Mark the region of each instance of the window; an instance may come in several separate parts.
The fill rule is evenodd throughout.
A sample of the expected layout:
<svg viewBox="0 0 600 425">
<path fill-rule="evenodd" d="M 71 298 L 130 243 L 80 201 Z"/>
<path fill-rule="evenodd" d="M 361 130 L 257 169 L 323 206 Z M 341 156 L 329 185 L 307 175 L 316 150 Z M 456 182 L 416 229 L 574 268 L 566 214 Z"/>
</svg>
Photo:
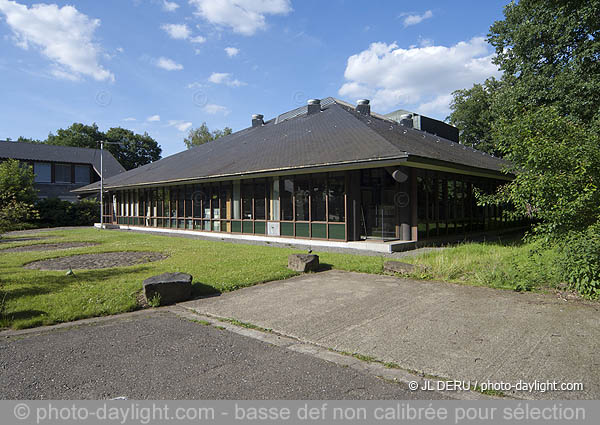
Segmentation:
<svg viewBox="0 0 600 425">
<path fill-rule="evenodd" d="M 330 222 L 343 222 L 345 219 L 345 196 L 344 198 L 345 190 L 345 179 L 343 175 L 338 176 L 331 176 L 328 180 L 328 189 L 329 203 L 328 207 L 329 211 L 328 218 Z"/>
<path fill-rule="evenodd" d="M 314 175 L 311 182 L 311 217 L 312 221 L 326 221 L 326 175 L 324 174 Z"/>
<path fill-rule="evenodd" d="M 280 189 L 281 213 L 281 219 L 288 221 L 293 221 L 294 218 L 293 213 L 293 198 L 294 186 L 293 181 L 290 177 L 286 179 L 282 180 L 284 186 Z"/>
<path fill-rule="evenodd" d="M 307 177 L 298 177 L 295 181 L 296 188 L 295 195 L 295 215 L 297 221 L 309 221 L 309 181 Z"/>
<path fill-rule="evenodd" d="M 35 162 L 34 164 L 35 182 L 42 183 L 51 183 L 51 163 Z"/>
<path fill-rule="evenodd" d="M 255 206 L 255 220 L 262 220 L 266 219 L 266 193 L 265 180 L 255 182 L 254 188 Z"/>
<path fill-rule="evenodd" d="M 242 183 L 242 219 L 252 219 L 253 217 L 252 205 L 253 195 L 253 183 Z"/>
<path fill-rule="evenodd" d="M 55 164 L 55 182 L 58 183 L 71 183 L 71 165 L 69 164 Z"/>
<path fill-rule="evenodd" d="M 87 165 L 75 165 L 75 183 L 79 183 L 88 184 L 90 183 L 90 167 Z"/>
</svg>

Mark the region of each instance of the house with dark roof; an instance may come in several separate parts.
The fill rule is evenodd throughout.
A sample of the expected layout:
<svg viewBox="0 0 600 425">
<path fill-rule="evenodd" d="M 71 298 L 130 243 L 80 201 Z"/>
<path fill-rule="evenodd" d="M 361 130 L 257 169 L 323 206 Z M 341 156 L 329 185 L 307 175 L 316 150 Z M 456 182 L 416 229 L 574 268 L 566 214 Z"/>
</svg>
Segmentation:
<svg viewBox="0 0 600 425">
<path fill-rule="evenodd" d="M 351 244 L 357 248 L 371 241 L 394 241 L 386 250 L 423 240 L 491 231 L 513 225 L 501 207 L 477 206 L 475 190 L 490 192 L 512 177 L 503 171 L 508 164 L 503 160 L 458 143 L 458 131 L 446 123 L 402 111 L 384 116 L 371 112 L 369 100 L 360 100 L 356 106 L 330 97 L 322 100 L 312 99 L 306 105 L 265 121 L 262 115 L 254 115 L 248 128 L 144 166 L 105 179 L 104 221 L 124 228 L 174 232 L 197 232 L 222 238 L 265 240 L 321 245 Z M 100 186 L 96 183 L 73 191 L 82 194 L 96 192 Z"/>
<path fill-rule="evenodd" d="M 56 198 L 76 202 L 79 196 L 71 191 L 100 180 L 100 150 L 94 149 L 21 142 L 0 141 L 0 161 L 8 159 L 15 159 L 32 166 L 35 176 L 35 186 L 38 191 L 38 197 L 42 199 L 49 198 Z M 104 178 L 113 177 L 125 171 L 121 165 L 109 152 L 105 151 L 103 157 Z"/>
</svg>

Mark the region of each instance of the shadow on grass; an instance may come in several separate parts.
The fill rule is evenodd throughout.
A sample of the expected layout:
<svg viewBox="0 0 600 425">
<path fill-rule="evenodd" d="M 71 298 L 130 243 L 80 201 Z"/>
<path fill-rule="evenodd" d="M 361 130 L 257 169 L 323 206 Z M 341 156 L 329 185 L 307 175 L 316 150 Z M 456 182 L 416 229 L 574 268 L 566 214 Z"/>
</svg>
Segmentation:
<svg viewBox="0 0 600 425">
<path fill-rule="evenodd" d="M 134 270 L 104 269 L 84 271 L 75 271 L 75 275 L 69 276 L 64 274 L 60 275 L 37 275 L 28 279 L 32 283 L 13 283 L 17 288 L 6 288 L 6 280 L 4 283 L 7 300 L 21 298 L 19 297 L 41 295 L 59 291 L 75 283 L 80 282 L 94 283 L 100 285 L 104 282 L 117 277 L 126 279 L 131 275 L 137 275 L 149 269 L 149 267 L 141 267 Z M 142 279 L 138 277 L 131 277 L 131 279 L 139 281 L 141 286 Z"/>
<path fill-rule="evenodd" d="M 331 264 L 325 263 L 320 263 L 318 268 L 317 271 L 318 272 L 328 271 L 333 269 L 333 267 Z"/>
<path fill-rule="evenodd" d="M 222 292 L 216 288 L 212 286 L 199 282 L 193 282 L 192 287 L 192 299 L 203 298 L 213 297 L 220 296 Z"/>
<path fill-rule="evenodd" d="M 39 310 L 22 310 L 20 311 L 12 312 L 4 314 L 3 320 L 9 323 L 14 322 L 20 320 L 27 320 L 35 318 L 38 318 L 47 314 L 47 312 Z"/>
</svg>

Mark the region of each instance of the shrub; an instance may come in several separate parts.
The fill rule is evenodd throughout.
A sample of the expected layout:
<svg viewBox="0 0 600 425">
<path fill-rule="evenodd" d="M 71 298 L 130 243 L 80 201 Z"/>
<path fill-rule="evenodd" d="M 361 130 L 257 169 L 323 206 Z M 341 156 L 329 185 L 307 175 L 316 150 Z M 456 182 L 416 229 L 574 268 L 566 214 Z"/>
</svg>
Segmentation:
<svg viewBox="0 0 600 425">
<path fill-rule="evenodd" d="M 564 279 L 582 296 L 589 299 L 596 299 L 600 297 L 600 222 L 587 228 L 586 230 L 577 232 L 571 232 L 560 246 L 560 252 L 559 263 L 562 269 Z"/>
<path fill-rule="evenodd" d="M 39 224 L 45 226 L 51 227 L 74 226 L 81 226 L 92 225 L 99 220 L 99 203 L 92 200 L 83 200 L 77 203 L 73 203 L 53 198 L 51 199 L 45 199 L 37 201 L 37 208 L 39 212 Z"/>
<path fill-rule="evenodd" d="M 22 230 L 34 227 L 27 221 L 36 219 L 38 217 L 37 212 L 32 204 L 20 201 L 13 197 L 12 199 L 7 200 L 0 196 L 2 200 L 0 207 L 0 235 L 5 232 L 15 230 Z"/>
</svg>

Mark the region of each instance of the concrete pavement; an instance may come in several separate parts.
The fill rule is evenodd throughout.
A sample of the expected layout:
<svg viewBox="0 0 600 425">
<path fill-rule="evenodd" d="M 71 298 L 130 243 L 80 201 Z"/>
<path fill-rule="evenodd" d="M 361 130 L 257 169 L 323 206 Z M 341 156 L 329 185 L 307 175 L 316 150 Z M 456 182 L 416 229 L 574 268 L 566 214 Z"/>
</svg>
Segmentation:
<svg viewBox="0 0 600 425">
<path fill-rule="evenodd" d="M 230 318 L 254 324 L 307 342 L 342 351 L 367 355 L 386 362 L 393 362 L 406 369 L 451 379 L 499 383 L 506 385 L 552 381 L 559 383 L 583 383 L 585 389 L 576 391 L 541 391 L 541 387 L 531 392 L 502 391 L 507 394 L 525 398 L 550 399 L 600 399 L 600 304 L 561 300 L 551 295 L 515 292 L 434 282 L 415 281 L 386 276 L 330 271 L 250 287 L 216 297 L 197 300 L 180 304 L 201 314 Z"/>
<path fill-rule="evenodd" d="M 4 331 L 0 340 L 0 399 L 110 399 L 120 397 L 131 399 L 394 399 L 439 398 L 439 394 L 428 392 L 412 392 L 402 383 L 390 383 L 355 367 L 345 367 L 280 345 L 276 345 L 184 319 L 164 309 L 158 309 L 22 331 Z"/>
</svg>

